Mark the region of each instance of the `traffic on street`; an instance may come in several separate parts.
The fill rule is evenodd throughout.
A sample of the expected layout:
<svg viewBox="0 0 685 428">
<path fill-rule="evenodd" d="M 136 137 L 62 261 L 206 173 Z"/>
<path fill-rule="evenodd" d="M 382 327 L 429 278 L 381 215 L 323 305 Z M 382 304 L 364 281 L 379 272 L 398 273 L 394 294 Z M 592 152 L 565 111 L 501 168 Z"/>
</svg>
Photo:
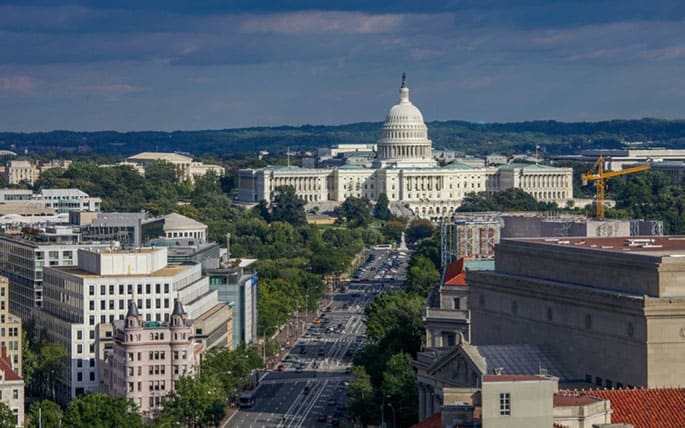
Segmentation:
<svg viewBox="0 0 685 428">
<path fill-rule="evenodd" d="M 335 427 L 345 420 L 351 423 L 352 417 L 346 406 L 347 391 L 354 355 L 362 350 L 367 343 L 364 309 L 379 294 L 402 285 L 406 272 L 407 255 L 390 249 L 372 249 L 363 263 L 354 273 L 352 280 L 345 283 L 330 296 L 330 304 L 321 310 L 313 321 L 306 326 L 306 330 L 290 347 L 286 355 L 270 370 L 263 375 L 248 405 L 241 408 L 228 422 L 227 427 L 255 428 L 268 427 Z"/>
</svg>

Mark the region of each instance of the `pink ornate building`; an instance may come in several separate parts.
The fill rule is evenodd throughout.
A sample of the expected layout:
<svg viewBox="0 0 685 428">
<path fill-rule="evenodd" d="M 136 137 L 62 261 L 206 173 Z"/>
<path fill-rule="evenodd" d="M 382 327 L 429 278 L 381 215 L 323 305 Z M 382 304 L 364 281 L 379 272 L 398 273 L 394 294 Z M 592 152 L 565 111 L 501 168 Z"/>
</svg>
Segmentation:
<svg viewBox="0 0 685 428">
<path fill-rule="evenodd" d="M 110 395 L 123 396 L 133 400 L 142 414 L 151 417 L 161 409 L 161 399 L 174 389 L 175 381 L 182 375 L 194 376 L 199 366 L 202 345 L 194 341 L 192 322 L 184 310 L 181 302 L 177 298 L 169 322 L 156 322 L 144 321 L 135 302 L 132 298 L 128 305 L 128 311 L 124 320 L 118 320 L 113 323 L 114 337 L 113 348 L 108 358 L 107 370 L 104 377 L 105 389 Z"/>
</svg>

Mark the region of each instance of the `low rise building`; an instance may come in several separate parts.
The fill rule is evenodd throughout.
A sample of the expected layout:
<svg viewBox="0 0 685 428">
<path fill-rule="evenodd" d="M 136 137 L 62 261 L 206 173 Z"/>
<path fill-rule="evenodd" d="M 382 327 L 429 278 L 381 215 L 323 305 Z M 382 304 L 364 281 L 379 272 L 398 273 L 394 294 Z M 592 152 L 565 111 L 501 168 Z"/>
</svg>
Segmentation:
<svg viewBox="0 0 685 428">
<path fill-rule="evenodd" d="M 158 218 L 149 219 L 143 222 L 142 232 L 144 241 L 155 238 L 177 239 L 184 238 L 196 241 L 207 241 L 207 225 L 182 215 L 176 213 L 172 213 Z"/>
<path fill-rule="evenodd" d="M 25 160 L 10 160 L 5 167 L 5 178 L 9 184 L 18 184 L 25 183 L 32 186 L 38 177 L 38 170 L 32 162 Z"/>
<path fill-rule="evenodd" d="M 685 329 L 682 325 L 685 309 L 685 236 L 657 236 L 656 237 L 503 239 L 496 248 L 495 271 L 469 272 L 472 331 L 471 342 L 478 345 L 510 345 L 535 343 L 550 348 L 577 379 L 608 388 L 628 386 L 665 387 L 685 384 L 685 369 L 681 357 L 685 350 Z"/>
<path fill-rule="evenodd" d="M 104 391 L 115 396 L 122 396 L 133 401 L 138 406 L 138 411 L 149 418 L 153 418 L 162 408 L 162 401 L 166 395 L 174 390 L 176 381 L 182 376 L 193 376 L 199 370 L 200 356 L 202 345 L 195 342 L 193 322 L 184 310 L 181 302 L 176 299 L 168 321 L 144 321 L 139 311 L 135 299 L 128 301 L 128 309 L 124 319 L 113 321 L 113 347 L 106 357 L 106 375 L 103 380 Z"/>
<path fill-rule="evenodd" d="M 143 152 L 127 158 L 127 163 L 132 164 L 144 170 L 146 166 L 154 162 L 161 161 L 167 162 L 171 164 L 175 167 L 179 182 L 188 181 L 192 183 L 198 178 L 203 176 L 211 171 L 218 176 L 223 176 L 225 172 L 224 168 L 219 165 L 205 164 L 201 162 L 193 161 L 192 157 L 176 153 L 150 152 Z"/>
<path fill-rule="evenodd" d="M 6 404 L 15 416 L 15 422 L 17 427 L 24 427 L 24 380 L 12 369 L 12 362 L 8 356 L 4 346 L 0 348 L 0 401 Z"/>
</svg>

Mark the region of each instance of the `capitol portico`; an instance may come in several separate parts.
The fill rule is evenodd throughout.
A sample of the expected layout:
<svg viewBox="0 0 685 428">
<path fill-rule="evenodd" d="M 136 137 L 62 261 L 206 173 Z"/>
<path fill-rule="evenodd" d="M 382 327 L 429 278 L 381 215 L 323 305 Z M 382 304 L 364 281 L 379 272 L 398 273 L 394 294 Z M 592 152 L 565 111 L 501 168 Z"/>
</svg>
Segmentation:
<svg viewBox="0 0 685 428">
<path fill-rule="evenodd" d="M 553 202 L 563 206 L 572 198 L 572 168 L 555 168 L 538 164 L 509 164 L 498 167 L 477 167 L 460 163 L 453 163 L 440 167 L 432 156 L 432 143 L 428 136 L 428 130 L 420 110 L 411 103 L 405 77 L 403 75 L 399 103 L 391 107 L 381 131 L 374 159 L 370 167 L 348 164 L 333 168 L 310 168 L 273 166 L 257 169 L 241 169 L 238 174 L 238 196 L 240 201 L 254 203 L 263 200 L 271 202 L 276 188 L 285 185 L 294 186 L 297 195 L 310 204 L 328 201 L 342 202 L 349 197 L 364 197 L 375 202 L 381 193 L 385 193 L 390 202 L 402 203 L 420 217 L 438 219 L 450 216 L 469 192 L 498 191 L 510 188 L 520 188 L 535 197 L 538 201 Z"/>
</svg>

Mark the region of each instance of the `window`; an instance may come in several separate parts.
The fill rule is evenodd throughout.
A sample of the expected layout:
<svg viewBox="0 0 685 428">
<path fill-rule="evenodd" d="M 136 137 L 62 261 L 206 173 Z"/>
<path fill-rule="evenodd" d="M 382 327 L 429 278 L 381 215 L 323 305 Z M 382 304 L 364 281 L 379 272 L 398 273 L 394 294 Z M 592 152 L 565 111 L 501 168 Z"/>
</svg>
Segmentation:
<svg viewBox="0 0 685 428">
<path fill-rule="evenodd" d="M 13 399 L 15 399 L 15 400 L 19 398 L 19 393 L 18 389 L 13 389 Z"/>
<path fill-rule="evenodd" d="M 500 415 L 504 416 L 508 416 L 511 415 L 511 402 L 510 393 L 500 393 Z"/>
<path fill-rule="evenodd" d="M 452 309 L 459 310 L 460 310 L 460 298 L 454 298 L 453 300 L 454 308 Z"/>
</svg>

